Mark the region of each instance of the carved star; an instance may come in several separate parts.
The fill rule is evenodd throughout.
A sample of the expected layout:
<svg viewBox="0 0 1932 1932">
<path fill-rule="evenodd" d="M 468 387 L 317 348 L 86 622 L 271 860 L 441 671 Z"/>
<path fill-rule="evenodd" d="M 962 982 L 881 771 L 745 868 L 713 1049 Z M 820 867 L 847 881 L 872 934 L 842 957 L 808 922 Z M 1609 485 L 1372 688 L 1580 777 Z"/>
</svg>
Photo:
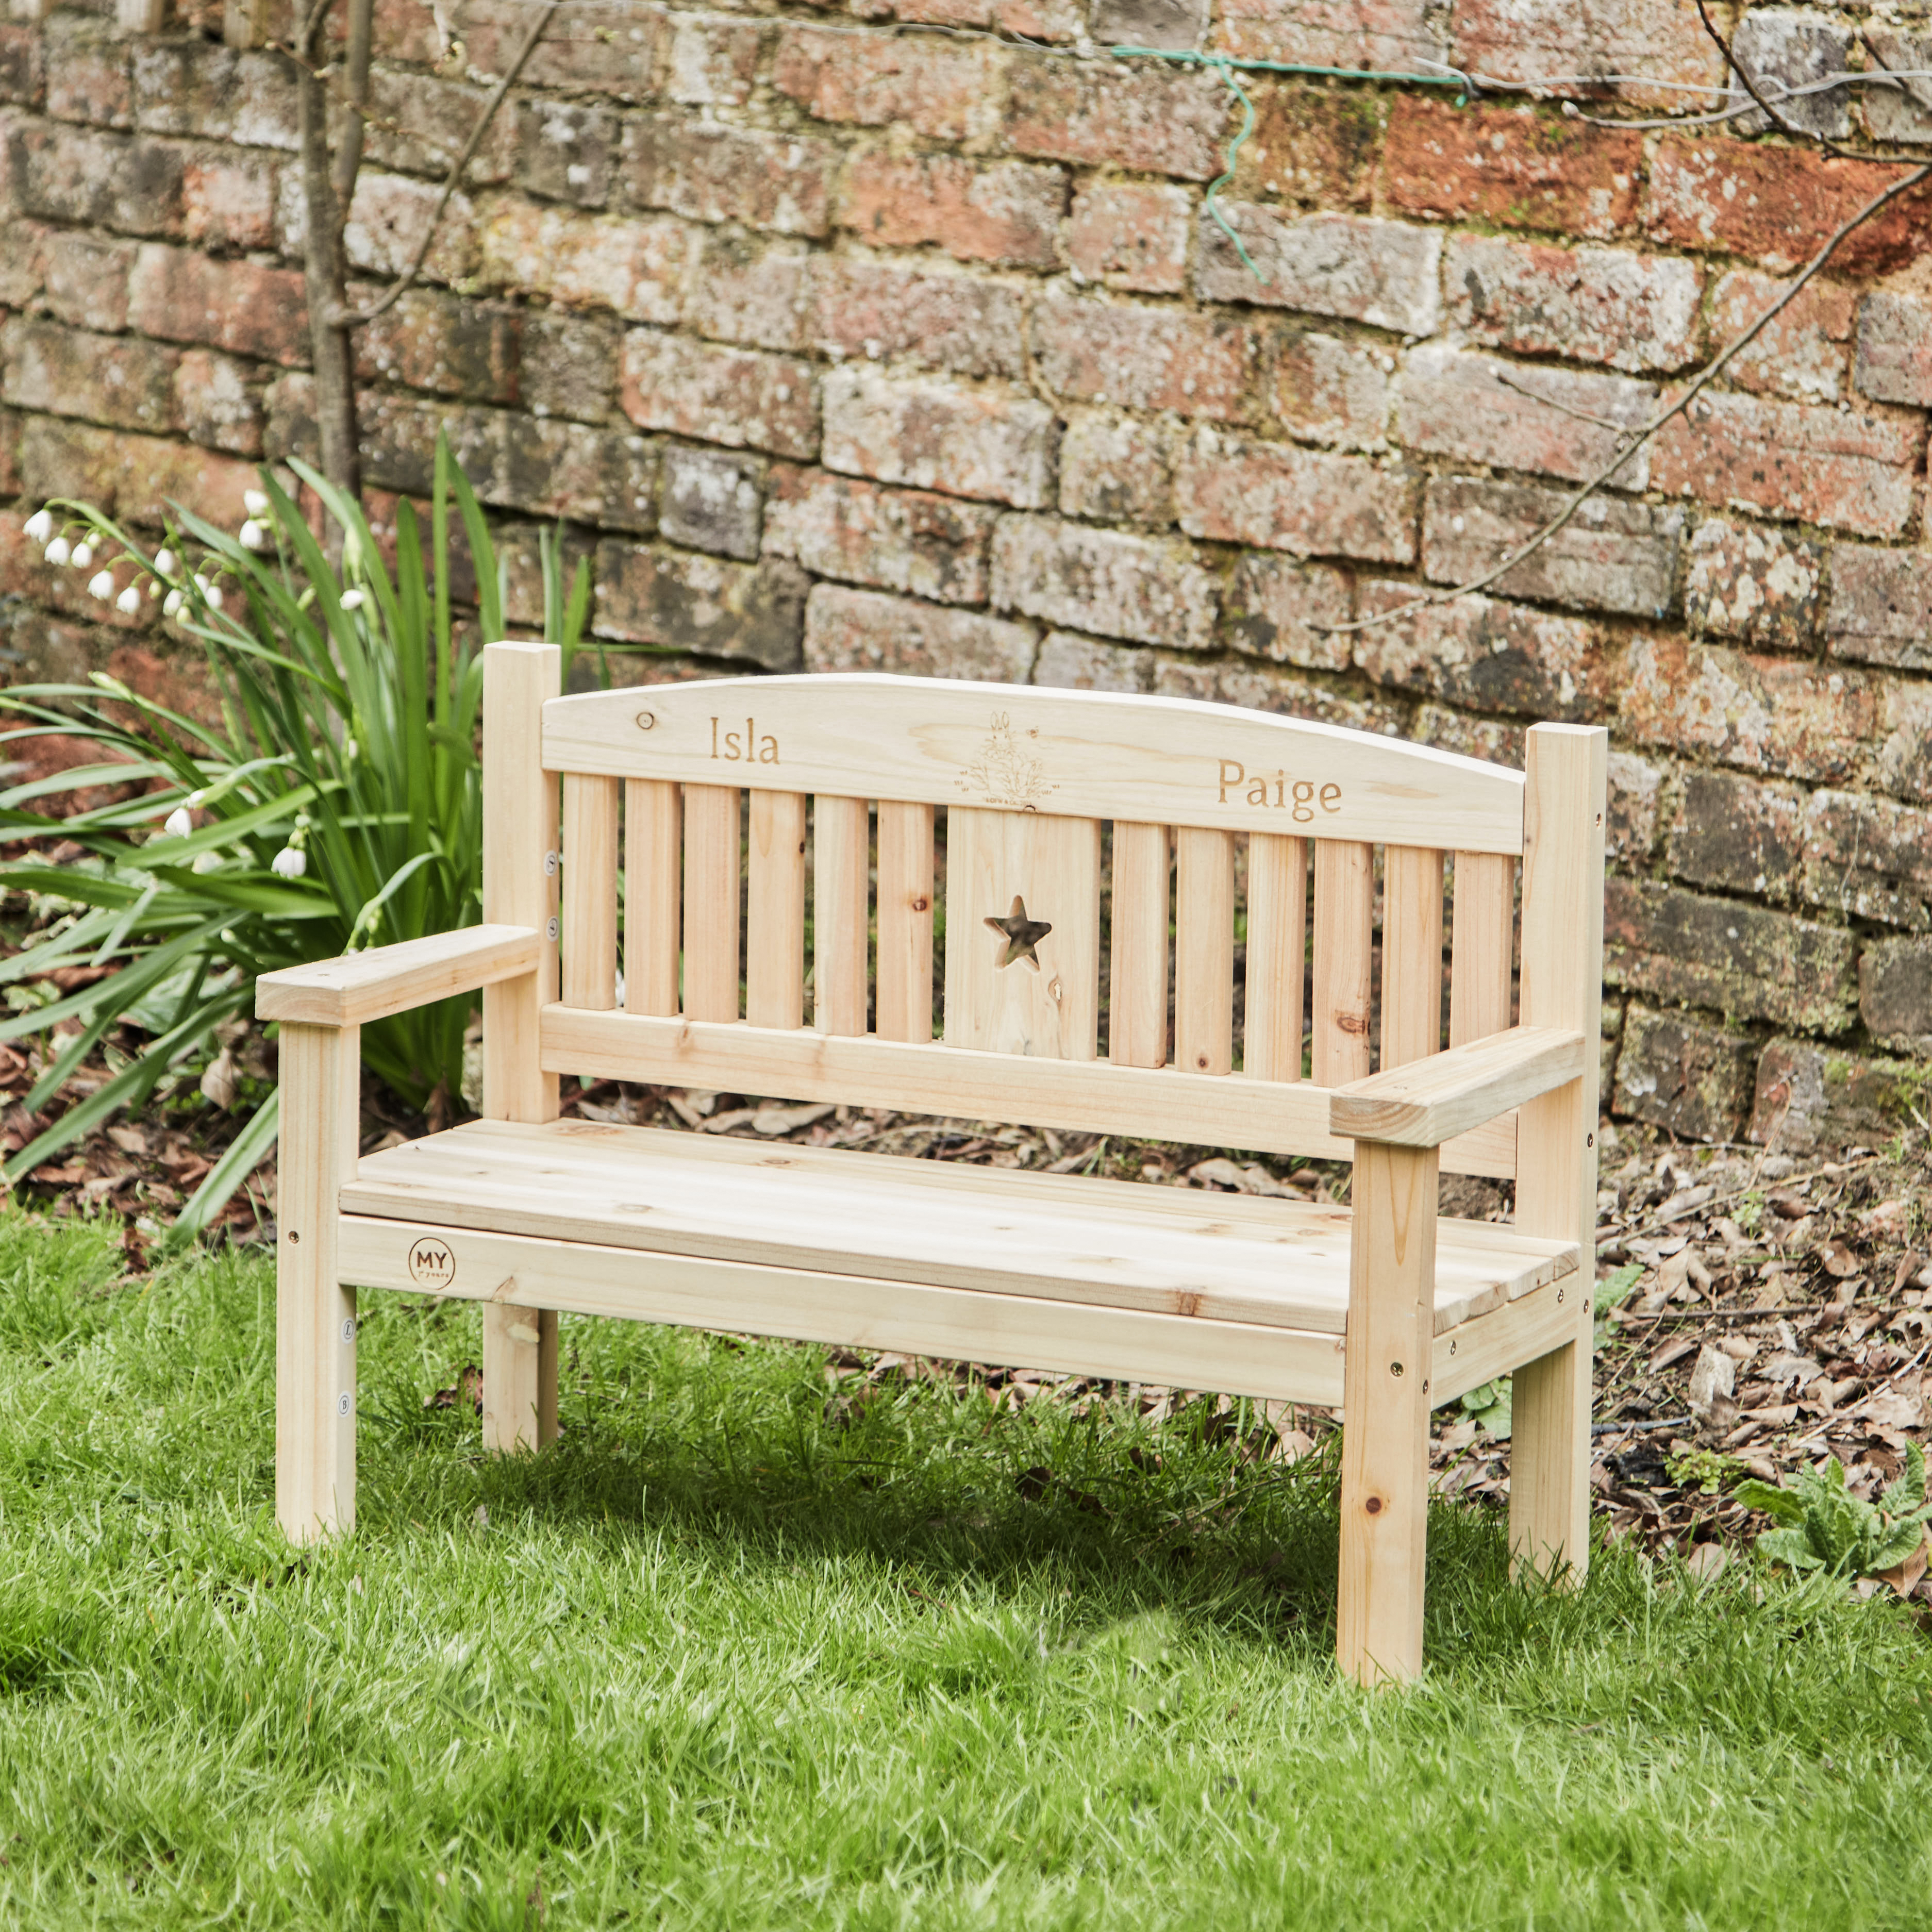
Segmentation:
<svg viewBox="0 0 1932 1932">
<path fill-rule="evenodd" d="M 988 915 L 984 922 L 986 926 L 1005 938 L 1006 944 L 998 964 L 1001 969 L 1022 960 L 1036 971 L 1041 970 L 1034 949 L 1052 929 L 1050 922 L 1029 919 L 1022 896 L 1016 895 L 1010 915 L 1004 919 Z"/>
</svg>

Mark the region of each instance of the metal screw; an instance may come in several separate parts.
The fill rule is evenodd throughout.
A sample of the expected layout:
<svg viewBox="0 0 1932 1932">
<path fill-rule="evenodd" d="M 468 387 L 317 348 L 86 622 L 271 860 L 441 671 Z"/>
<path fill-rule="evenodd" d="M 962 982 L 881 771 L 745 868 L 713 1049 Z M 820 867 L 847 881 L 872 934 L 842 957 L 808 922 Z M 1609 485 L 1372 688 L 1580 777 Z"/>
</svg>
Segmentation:
<svg viewBox="0 0 1932 1932">
<path fill-rule="evenodd" d="M 1399 1360 L 1390 1364 L 1390 1374 L 1398 1378 L 1402 1376 L 1405 1372 L 1403 1364 Z"/>
<path fill-rule="evenodd" d="M 298 1244 L 300 1238 L 298 1232 L 291 1229 L 288 1234 L 288 1240 L 291 1244 Z"/>
</svg>

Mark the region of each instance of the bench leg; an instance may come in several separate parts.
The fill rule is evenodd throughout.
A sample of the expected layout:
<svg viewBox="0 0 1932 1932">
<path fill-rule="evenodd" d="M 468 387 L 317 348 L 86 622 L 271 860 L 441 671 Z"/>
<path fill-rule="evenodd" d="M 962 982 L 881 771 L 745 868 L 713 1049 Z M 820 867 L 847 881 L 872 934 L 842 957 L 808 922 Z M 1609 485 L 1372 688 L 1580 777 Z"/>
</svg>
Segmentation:
<svg viewBox="0 0 1932 1932">
<path fill-rule="evenodd" d="M 1516 1574 L 1576 1586 L 1586 1574 L 1588 1557 L 1590 1420 L 1593 1364 L 1587 1328 L 1584 1336 L 1516 1370 L 1513 1381 L 1510 1519 L 1511 1552 Z"/>
<path fill-rule="evenodd" d="M 1364 1684 L 1412 1680 L 1421 1670 L 1428 1481 L 1427 1450 L 1432 1360 L 1438 1156 L 1435 1148 L 1414 1149 L 1358 1141 L 1353 1180 L 1350 1295 L 1346 1344 L 1337 1660 L 1341 1672 Z"/>
<path fill-rule="evenodd" d="M 337 1258 L 340 1186 L 356 1159 L 359 1120 L 359 1029 L 284 1024 L 279 1043 L 280 1103 L 278 1189 L 276 1504 L 278 1522 L 292 1541 L 304 1544 L 355 1527 L 356 1358 L 355 1292 L 339 1284 Z"/>
<path fill-rule="evenodd" d="M 510 1453 L 548 1446 L 557 1433 L 557 1313 L 491 1302 L 484 1308 L 483 1444 L 486 1453 Z"/>
</svg>

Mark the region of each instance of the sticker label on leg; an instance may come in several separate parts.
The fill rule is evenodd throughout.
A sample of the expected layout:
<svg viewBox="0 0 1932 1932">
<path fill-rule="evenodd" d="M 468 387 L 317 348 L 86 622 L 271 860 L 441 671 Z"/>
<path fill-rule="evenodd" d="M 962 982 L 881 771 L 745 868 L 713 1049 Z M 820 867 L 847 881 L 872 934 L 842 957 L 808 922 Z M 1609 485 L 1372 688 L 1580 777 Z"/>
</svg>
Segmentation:
<svg viewBox="0 0 1932 1932">
<path fill-rule="evenodd" d="M 350 1414 L 352 1406 L 352 1398 L 348 1392 L 344 1391 L 338 1396 L 338 1415 L 345 1418 Z"/>
<path fill-rule="evenodd" d="M 341 1340 L 345 1345 L 352 1345 L 356 1338 L 356 1323 L 354 1317 L 344 1318 L 342 1325 Z"/>
</svg>

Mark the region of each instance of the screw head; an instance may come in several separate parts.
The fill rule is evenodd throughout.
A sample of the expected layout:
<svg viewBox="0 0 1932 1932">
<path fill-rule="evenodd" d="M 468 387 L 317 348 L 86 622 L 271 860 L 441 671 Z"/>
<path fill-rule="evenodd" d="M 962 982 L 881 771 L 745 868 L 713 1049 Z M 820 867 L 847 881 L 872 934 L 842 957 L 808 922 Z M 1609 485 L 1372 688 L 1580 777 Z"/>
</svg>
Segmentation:
<svg viewBox="0 0 1932 1932">
<path fill-rule="evenodd" d="M 1405 1374 L 1404 1365 L 1400 1360 L 1391 1363 L 1390 1372 L 1394 1377 L 1400 1378 Z"/>
</svg>

